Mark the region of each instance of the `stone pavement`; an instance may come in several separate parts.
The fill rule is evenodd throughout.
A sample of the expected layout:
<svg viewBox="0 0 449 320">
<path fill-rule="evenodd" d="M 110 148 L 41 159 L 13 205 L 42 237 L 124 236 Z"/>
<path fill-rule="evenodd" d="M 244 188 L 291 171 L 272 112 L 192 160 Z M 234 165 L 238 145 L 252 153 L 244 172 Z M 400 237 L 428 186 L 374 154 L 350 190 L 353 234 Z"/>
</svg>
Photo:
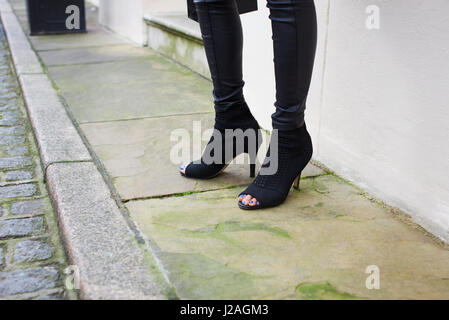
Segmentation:
<svg viewBox="0 0 449 320">
<path fill-rule="evenodd" d="M 371 200 L 360 190 L 336 176 L 311 165 L 301 183 L 301 192 L 293 190 L 283 207 L 246 213 L 236 207 L 236 196 L 249 182 L 247 165 L 233 165 L 216 179 L 205 181 L 188 180 L 178 175 L 177 164 L 170 162 L 169 153 L 175 142 L 170 140 L 170 133 L 179 127 L 192 132 L 193 121 L 200 121 L 203 129 L 212 126 L 211 82 L 148 49 L 137 47 L 98 27 L 95 8 L 88 8 L 88 34 L 30 37 L 30 41 L 47 68 L 48 72 L 95 153 L 100 160 L 133 221 L 146 241 L 147 248 L 156 258 L 159 266 L 180 298 L 203 299 L 217 298 L 236 299 L 270 298 L 275 299 L 386 299 L 449 298 L 449 250 L 397 211 Z M 380 273 L 380 289 L 367 289 L 367 266 L 378 266 Z M 12 0 L 12 5 L 25 31 L 27 27 L 23 0 Z"/>
<path fill-rule="evenodd" d="M 0 299 L 55 299 L 74 298 L 73 293 L 66 292 L 63 285 L 63 270 L 67 265 L 54 214 L 43 180 L 39 158 L 33 136 L 15 76 L 12 72 L 10 59 L 2 26 L 0 23 Z"/>
</svg>

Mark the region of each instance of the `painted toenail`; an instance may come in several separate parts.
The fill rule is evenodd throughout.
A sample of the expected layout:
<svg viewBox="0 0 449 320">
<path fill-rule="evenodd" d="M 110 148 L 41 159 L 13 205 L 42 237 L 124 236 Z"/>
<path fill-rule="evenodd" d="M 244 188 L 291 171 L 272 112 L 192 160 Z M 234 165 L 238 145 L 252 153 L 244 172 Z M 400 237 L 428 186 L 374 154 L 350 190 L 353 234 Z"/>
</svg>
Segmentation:
<svg viewBox="0 0 449 320">
<path fill-rule="evenodd" d="M 184 170 L 185 169 L 185 165 L 180 165 L 179 168 L 180 170 Z"/>
<path fill-rule="evenodd" d="M 242 203 L 246 205 L 247 201 L 246 203 L 246 200 L 243 200 Z"/>
<path fill-rule="evenodd" d="M 260 205 L 259 201 L 258 200 L 256 204 L 259 205 Z"/>
</svg>

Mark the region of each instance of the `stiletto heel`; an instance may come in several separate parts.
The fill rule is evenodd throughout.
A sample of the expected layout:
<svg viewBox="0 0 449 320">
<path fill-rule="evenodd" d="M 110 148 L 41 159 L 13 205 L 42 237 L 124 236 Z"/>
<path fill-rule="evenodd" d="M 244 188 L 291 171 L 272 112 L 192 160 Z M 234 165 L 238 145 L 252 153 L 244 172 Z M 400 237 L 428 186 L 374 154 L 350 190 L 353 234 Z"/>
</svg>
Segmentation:
<svg viewBox="0 0 449 320">
<path fill-rule="evenodd" d="M 260 137 L 258 136 L 256 136 L 256 149 L 254 153 L 254 150 L 248 150 L 250 166 L 250 178 L 254 178 L 255 177 L 256 167 L 257 153 L 259 149 L 262 142 Z"/>
<path fill-rule="evenodd" d="M 256 167 L 255 163 L 250 163 L 250 177 L 253 178 L 255 177 L 255 173 Z"/>
<path fill-rule="evenodd" d="M 300 182 L 301 172 L 295 179 L 293 183 L 293 188 L 297 190 L 299 190 L 299 186 Z"/>
</svg>

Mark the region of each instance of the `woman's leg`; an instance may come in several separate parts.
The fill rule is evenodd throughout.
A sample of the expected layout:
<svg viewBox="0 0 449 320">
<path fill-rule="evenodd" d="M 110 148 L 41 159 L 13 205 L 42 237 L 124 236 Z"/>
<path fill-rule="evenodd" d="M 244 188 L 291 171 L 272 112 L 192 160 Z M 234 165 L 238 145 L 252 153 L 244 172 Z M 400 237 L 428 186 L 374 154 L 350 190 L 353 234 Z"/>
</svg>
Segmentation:
<svg viewBox="0 0 449 320">
<path fill-rule="evenodd" d="M 253 117 L 245 101 L 243 94 L 243 88 L 244 84 L 242 70 L 243 32 L 236 0 L 194 0 L 213 84 L 213 91 L 215 111 L 215 134 L 221 134 L 220 140 L 213 135 L 207 146 L 200 163 L 196 162 L 180 168 L 182 175 L 195 178 L 208 178 L 216 176 L 234 156 L 239 153 L 236 146 L 232 146 L 231 155 L 225 155 L 225 144 L 234 143 L 225 138 L 224 129 L 258 130 L 258 123 Z M 223 159 L 219 162 L 207 163 L 205 155 L 213 154 L 217 148 L 221 149 Z M 245 142 L 242 150 L 248 151 L 249 142 Z"/>
<path fill-rule="evenodd" d="M 267 6 L 270 10 L 270 17 L 272 25 L 276 90 L 276 110 L 272 117 L 273 128 L 281 130 L 289 130 L 301 127 L 304 123 L 304 112 L 306 105 L 306 100 L 310 84 L 315 56 L 317 37 L 317 25 L 315 8 L 313 0 L 267 0 Z"/>
<path fill-rule="evenodd" d="M 238 123 L 246 120 L 250 113 L 243 96 L 243 88 L 244 84 L 242 70 L 243 33 L 240 18 L 235 0 L 194 0 L 196 8 L 207 58 L 213 83 L 213 93 L 215 105 L 216 117 L 216 127 L 221 129 L 238 127 Z"/>
<path fill-rule="evenodd" d="M 276 205 L 282 202 L 287 195 L 293 181 L 310 159 L 312 152 L 312 144 L 304 122 L 304 112 L 313 69 L 317 38 L 317 25 L 315 8 L 313 0 L 267 0 L 267 6 L 270 10 L 270 17 L 272 25 L 276 90 L 275 111 L 272 115 L 273 128 L 278 130 L 277 141 L 278 154 L 270 159 L 276 158 L 278 162 L 278 169 L 275 174 L 263 175 L 263 165 L 261 172 L 252 185 L 239 196 L 239 200 L 245 206 L 255 207 L 261 204 L 265 206 Z M 272 138 L 270 149 L 273 142 Z"/>
</svg>

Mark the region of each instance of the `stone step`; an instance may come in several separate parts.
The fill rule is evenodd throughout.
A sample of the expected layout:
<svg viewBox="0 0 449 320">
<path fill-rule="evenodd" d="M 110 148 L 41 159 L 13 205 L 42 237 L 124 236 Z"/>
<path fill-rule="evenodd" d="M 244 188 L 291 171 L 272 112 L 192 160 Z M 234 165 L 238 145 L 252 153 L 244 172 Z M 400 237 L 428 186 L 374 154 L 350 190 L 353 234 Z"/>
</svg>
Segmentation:
<svg viewBox="0 0 449 320">
<path fill-rule="evenodd" d="M 210 74 L 205 53 L 199 25 L 192 20 L 188 19 L 184 12 L 146 16 L 144 18 L 146 25 L 147 45 L 154 50 L 185 66 L 194 71 L 210 79 Z"/>
</svg>

